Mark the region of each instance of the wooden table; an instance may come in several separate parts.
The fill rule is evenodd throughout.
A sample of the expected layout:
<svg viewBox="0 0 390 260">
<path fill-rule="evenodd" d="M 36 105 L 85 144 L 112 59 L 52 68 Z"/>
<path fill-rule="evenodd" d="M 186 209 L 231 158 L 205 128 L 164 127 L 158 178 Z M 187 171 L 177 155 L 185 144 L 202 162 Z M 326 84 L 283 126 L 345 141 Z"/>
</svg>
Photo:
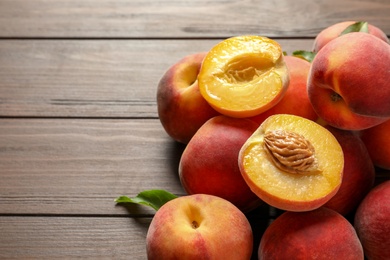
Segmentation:
<svg viewBox="0 0 390 260">
<path fill-rule="evenodd" d="M 159 188 L 184 196 L 177 174 L 178 163 L 183 146 L 170 139 L 163 129 L 158 118 L 156 103 L 156 85 L 167 68 L 187 54 L 209 50 L 214 44 L 227 37 L 245 34 L 260 34 L 278 40 L 287 53 L 300 49 L 310 50 L 315 35 L 325 27 L 343 20 L 364 20 L 376 25 L 390 35 L 390 2 L 386 0 L 307 1 L 301 0 L 262 1 L 114 0 L 0 0 L 0 259 L 53 259 L 57 258 L 108 259 L 145 259 L 145 236 L 154 211 L 138 205 L 126 207 L 116 205 L 113 199 L 120 195 L 134 196 L 143 190 Z M 267 209 L 261 209 L 247 216 L 253 224 L 257 243 L 265 227 L 277 212 Z"/>
</svg>

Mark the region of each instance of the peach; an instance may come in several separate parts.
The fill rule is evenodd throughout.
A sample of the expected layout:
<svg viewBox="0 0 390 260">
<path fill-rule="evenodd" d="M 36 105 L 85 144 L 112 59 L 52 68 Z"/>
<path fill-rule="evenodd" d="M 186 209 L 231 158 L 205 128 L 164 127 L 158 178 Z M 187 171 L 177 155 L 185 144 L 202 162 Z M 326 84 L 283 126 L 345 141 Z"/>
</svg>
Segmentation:
<svg viewBox="0 0 390 260">
<path fill-rule="evenodd" d="M 343 22 L 336 23 L 324 29 L 320 32 L 317 35 L 314 41 L 313 46 L 313 52 L 317 52 L 328 43 L 332 40 L 340 36 L 341 33 L 351 25 L 355 25 L 360 22 L 354 21 L 341 21 Z M 368 33 L 373 35 L 386 42 L 389 43 L 389 40 L 386 34 L 379 28 L 371 24 L 367 24 Z"/>
<path fill-rule="evenodd" d="M 222 114 L 234 117 L 251 117 L 263 112 L 273 106 L 280 101 L 286 91 L 289 80 L 289 73 L 283 57 L 283 52 L 279 43 L 266 37 L 251 35 L 245 35 L 228 38 L 215 45 L 208 53 L 204 59 L 198 78 L 198 82 L 201 94 L 214 109 Z"/>
<path fill-rule="evenodd" d="M 328 126 L 324 126 L 335 136 L 342 148 L 344 156 L 344 166 L 342 183 L 338 191 L 325 205 L 325 206 L 334 210 L 343 215 L 346 215 L 353 212 L 362 200 L 371 189 L 373 187 L 375 180 L 375 169 L 373 163 L 363 142 L 359 137 L 358 133 L 350 131 L 342 130 Z"/>
<path fill-rule="evenodd" d="M 276 208 L 291 211 L 306 211 L 316 209 L 324 204 L 335 195 L 341 185 L 344 162 L 344 158 L 342 149 L 336 138 L 326 129 L 317 123 L 299 116 L 284 114 L 269 116 L 248 139 L 242 147 L 239 154 L 239 165 L 241 173 L 251 190 L 265 202 Z"/>
<path fill-rule="evenodd" d="M 188 55 L 177 62 L 167 70 L 160 80 L 157 90 L 157 102 L 159 119 L 168 135 L 177 141 L 186 144 L 205 121 L 218 114 L 206 101 L 199 92 L 199 88 L 197 78 L 202 62 L 206 54 L 202 52 Z"/>
<path fill-rule="evenodd" d="M 356 233 L 352 225 L 340 214 L 333 210 L 323 207 L 315 210 L 306 212 L 285 212 L 274 220 L 266 230 L 262 236 L 258 250 L 258 260 L 291 259 L 334 259 L 353 260 L 364 259 L 362 246 Z"/>
<path fill-rule="evenodd" d="M 366 146 L 372 160 L 375 166 L 385 169 L 390 170 L 390 134 L 389 136 L 390 130 L 390 120 L 388 120 L 383 123 L 378 125 L 361 131 L 361 138 Z"/>
<path fill-rule="evenodd" d="M 387 83 L 390 76 L 390 45 L 374 36 L 366 33 L 356 32 L 352 32 L 339 37 L 333 40 L 326 45 L 318 52 L 313 60 L 308 79 L 308 95 L 314 109 L 319 117 L 334 127 L 346 130 L 362 130 L 379 124 L 387 120 L 390 116 L 390 84 Z"/>
<path fill-rule="evenodd" d="M 318 117 L 313 108 L 308 97 L 307 90 L 307 79 L 310 68 L 310 62 L 301 58 L 293 56 L 285 56 L 284 60 L 287 66 L 289 73 L 290 79 L 288 87 L 283 97 L 276 105 L 262 113 L 258 115 L 251 118 L 253 120 L 261 124 L 265 119 L 271 115 L 278 114 L 291 114 L 299 116 L 315 121 L 319 118 Z"/>
<path fill-rule="evenodd" d="M 248 119 L 240 118 L 233 118 L 221 115 L 208 120 L 196 133 L 187 145 L 182 154 L 179 165 L 179 174 L 182 186 L 188 194 L 204 193 L 221 197 L 231 202 L 244 212 L 250 211 L 258 206 L 261 201 L 250 189 L 242 177 L 238 165 L 238 154 L 241 147 L 249 137 L 257 129 L 257 124 Z"/>
<path fill-rule="evenodd" d="M 231 259 L 233 260 L 250 259 L 253 248 L 253 236 L 251 227 L 246 217 L 239 209 L 229 202 L 221 198 L 215 196 L 202 194 L 185 196 L 174 199 L 166 203 L 158 210 L 153 218 L 148 230 L 146 240 L 147 256 L 149 260 L 180 259 L 196 260 L 201 259 Z"/>
<path fill-rule="evenodd" d="M 372 189 L 360 204 L 356 212 L 354 220 L 354 226 L 361 241 L 367 259 L 390 259 L 390 184 L 390 180 L 387 180 Z"/>
</svg>

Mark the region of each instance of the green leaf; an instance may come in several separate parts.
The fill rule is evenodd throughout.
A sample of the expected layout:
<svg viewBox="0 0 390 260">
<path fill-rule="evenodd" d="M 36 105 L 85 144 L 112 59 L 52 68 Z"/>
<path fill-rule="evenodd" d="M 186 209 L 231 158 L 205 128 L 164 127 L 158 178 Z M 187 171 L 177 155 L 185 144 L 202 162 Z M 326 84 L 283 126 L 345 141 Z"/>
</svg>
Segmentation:
<svg viewBox="0 0 390 260">
<path fill-rule="evenodd" d="M 316 54 L 315 53 L 315 52 L 308 51 L 302 50 L 297 50 L 292 53 L 292 55 L 296 57 L 301 58 L 310 62 L 310 64 L 313 60 Z"/>
<path fill-rule="evenodd" d="M 167 202 L 173 199 L 177 198 L 177 196 L 167 191 L 163 190 L 147 190 L 142 192 L 141 192 L 135 197 L 131 198 L 127 196 L 120 196 L 114 200 L 116 201 L 114 202 L 121 203 L 132 203 L 144 205 L 149 206 L 156 210 L 156 211 Z"/>
<path fill-rule="evenodd" d="M 340 33 L 340 36 L 351 32 L 362 32 L 369 33 L 368 26 L 368 22 L 360 21 L 361 22 L 357 22 L 349 26 L 344 30 Z"/>
</svg>

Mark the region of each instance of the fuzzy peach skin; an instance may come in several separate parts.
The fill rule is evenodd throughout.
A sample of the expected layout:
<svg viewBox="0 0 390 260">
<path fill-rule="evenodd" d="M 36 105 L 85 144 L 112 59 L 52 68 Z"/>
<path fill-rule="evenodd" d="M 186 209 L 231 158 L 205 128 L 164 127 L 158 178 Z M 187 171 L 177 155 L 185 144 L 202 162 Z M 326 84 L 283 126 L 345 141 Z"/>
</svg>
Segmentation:
<svg viewBox="0 0 390 260">
<path fill-rule="evenodd" d="M 345 216 L 346 215 L 353 212 L 373 186 L 375 181 L 375 169 L 366 147 L 357 132 L 342 130 L 329 126 L 324 126 L 335 136 L 342 148 L 344 156 L 344 165 L 342 181 L 341 185 L 338 191 L 324 206 L 332 209 Z"/>
<path fill-rule="evenodd" d="M 390 259 L 390 184 L 390 179 L 373 188 L 360 204 L 356 212 L 354 220 L 354 226 L 363 246 L 365 254 L 368 260 L 379 259 Z"/>
<path fill-rule="evenodd" d="M 289 73 L 290 77 L 290 81 L 287 90 L 284 95 L 282 99 L 274 106 L 266 111 L 258 115 L 250 118 L 255 121 L 260 125 L 265 119 L 271 115 L 278 114 L 291 114 L 299 116 L 315 121 L 319 118 L 318 117 L 313 108 L 309 100 L 307 92 L 307 81 L 308 75 L 310 68 L 310 62 L 300 58 L 293 56 L 284 56 L 284 60 L 287 66 Z"/>
<path fill-rule="evenodd" d="M 146 239 L 146 247 L 148 260 L 164 260 L 179 259 L 188 260 L 211 259 L 228 259 L 235 260 L 250 259 L 253 247 L 253 236 L 251 227 L 245 215 L 231 203 L 221 198 L 215 196 L 202 194 L 195 194 L 197 195 L 186 196 L 171 200 L 162 206 L 155 214 L 149 227 Z"/>
<path fill-rule="evenodd" d="M 188 55 L 169 68 L 161 78 L 157 90 L 157 102 L 159 119 L 166 132 L 176 141 L 186 144 L 191 138 L 203 123 L 212 117 L 219 114 L 212 108 L 200 94 L 197 79 L 198 74 L 203 60 L 206 54 L 202 52 Z"/>
<path fill-rule="evenodd" d="M 366 146 L 372 160 L 375 166 L 385 169 L 390 170 L 390 120 L 388 120 L 381 124 L 365 130 L 361 131 L 361 138 Z"/>
<path fill-rule="evenodd" d="M 257 128 L 257 124 L 247 119 L 241 118 L 233 118 L 221 115 L 208 120 L 196 133 L 187 145 L 182 154 L 179 165 L 179 174 L 181 183 L 183 187 L 188 194 L 195 194 L 200 193 L 209 194 L 221 197 L 231 202 L 244 212 L 250 211 L 257 207 L 261 202 L 259 198 L 251 191 L 241 175 L 238 164 L 238 154 L 242 146 L 249 137 Z"/>
<path fill-rule="evenodd" d="M 312 62 L 308 78 L 308 91 L 309 99 L 318 116 L 329 124 L 335 127 L 347 130 L 362 130 L 379 124 L 387 120 L 390 116 L 390 85 L 388 81 L 390 77 L 390 45 L 370 34 L 358 32 L 352 32 L 337 38 L 330 42 L 319 51 Z"/>
<path fill-rule="evenodd" d="M 340 36 L 341 33 L 349 26 L 357 22 L 358 21 L 345 21 L 337 23 L 336 23 L 322 30 L 322 31 L 318 33 L 315 39 L 313 44 L 313 48 L 312 48 L 314 52 L 317 52 L 329 42 L 334 39 Z M 386 42 L 389 43 L 389 39 L 385 33 L 379 28 L 371 24 L 368 24 L 368 33 L 373 35 Z"/>
<path fill-rule="evenodd" d="M 275 219 L 266 230 L 262 237 L 258 250 L 258 260 L 289 259 L 304 259 L 331 260 L 335 259 L 352 260 L 364 259 L 362 246 L 352 225 L 341 215 L 335 211 L 324 207 L 312 211 L 300 212 L 293 212 L 287 211 Z"/>
</svg>

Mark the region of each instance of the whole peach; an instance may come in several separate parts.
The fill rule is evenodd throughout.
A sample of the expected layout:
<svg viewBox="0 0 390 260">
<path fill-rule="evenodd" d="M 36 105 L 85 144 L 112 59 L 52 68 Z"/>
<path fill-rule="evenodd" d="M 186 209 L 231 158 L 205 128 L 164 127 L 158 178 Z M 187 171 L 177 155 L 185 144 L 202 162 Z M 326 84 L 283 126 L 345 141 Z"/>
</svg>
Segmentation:
<svg viewBox="0 0 390 260">
<path fill-rule="evenodd" d="M 360 204 L 356 212 L 354 222 L 354 226 L 361 241 L 367 259 L 390 259 L 390 184 L 390 180 L 387 180 L 372 189 Z"/>
<path fill-rule="evenodd" d="M 317 52 L 329 42 L 334 39 L 340 36 L 341 33 L 349 26 L 357 22 L 355 21 L 344 21 L 342 22 L 336 23 L 324 29 L 320 32 L 317 35 L 314 41 L 313 48 L 313 52 Z M 379 28 L 371 24 L 368 24 L 368 33 L 371 34 L 388 43 L 390 41 L 389 40 L 386 34 Z"/>
<path fill-rule="evenodd" d="M 284 59 L 288 69 L 290 77 L 290 81 L 287 90 L 284 95 L 282 99 L 274 106 L 266 111 L 258 115 L 250 118 L 260 124 L 268 117 L 275 114 L 291 114 L 299 116 L 315 121 L 319 118 L 318 117 L 313 108 L 309 100 L 307 92 L 307 81 L 308 75 L 310 68 L 310 62 L 298 57 L 292 56 L 285 56 Z"/>
<path fill-rule="evenodd" d="M 353 260 L 364 259 L 362 246 L 356 233 L 352 225 L 341 215 L 335 211 L 324 207 L 312 211 L 300 212 L 293 212 L 289 211 L 285 212 L 274 220 L 265 231 L 262 237 L 258 250 L 258 260 L 291 259 L 315 259 L 319 260 L 326 259 L 334 259 Z"/>
<path fill-rule="evenodd" d="M 390 120 L 387 121 L 379 125 L 361 131 L 361 137 L 363 141 L 366 146 L 374 165 L 381 168 L 390 170 Z"/>
<path fill-rule="evenodd" d="M 166 132 L 176 141 L 186 144 L 191 138 L 203 123 L 212 117 L 218 114 L 206 101 L 200 94 L 198 85 L 197 78 L 201 65 L 206 53 L 195 53 L 187 56 L 177 62 L 167 70 L 160 80 L 157 90 L 157 102 L 159 118 Z"/>
<path fill-rule="evenodd" d="M 230 259 L 235 260 L 250 259 L 253 247 L 253 236 L 251 227 L 246 217 L 239 209 L 229 202 L 221 198 L 214 196 L 202 194 L 180 197 L 172 200 L 163 205 L 155 214 L 149 227 L 146 239 L 147 256 L 149 260 L 182 259 L 190 260 L 209 259 Z"/>
<path fill-rule="evenodd" d="M 243 211 L 247 212 L 255 208 L 260 204 L 260 200 L 250 189 L 241 175 L 238 165 L 238 154 L 241 147 L 249 137 L 257 129 L 257 124 L 248 119 L 240 118 L 233 118 L 221 115 L 210 119 L 199 129 L 187 145 L 181 156 L 179 167 L 179 175 L 183 187 L 188 194 L 195 194 L 200 193 L 209 194 L 221 197 L 231 202 Z"/>
<path fill-rule="evenodd" d="M 373 187 L 375 180 L 375 169 L 366 147 L 356 132 L 338 129 L 330 126 L 324 126 L 336 137 L 342 148 L 344 156 L 344 166 L 342 183 L 338 191 L 325 205 L 325 206 L 334 210 L 343 215 L 346 215 L 354 211 L 362 200 L 371 189 Z"/>
<path fill-rule="evenodd" d="M 390 118 L 390 84 L 387 82 L 390 77 L 390 45 L 374 36 L 366 33 L 356 32 L 352 32 L 339 37 L 333 40 L 323 47 L 317 54 L 313 60 L 308 79 L 308 95 L 314 109 L 319 116 L 321 118 L 329 124 L 337 128 L 348 130 L 362 130 L 379 124 Z"/>
</svg>

